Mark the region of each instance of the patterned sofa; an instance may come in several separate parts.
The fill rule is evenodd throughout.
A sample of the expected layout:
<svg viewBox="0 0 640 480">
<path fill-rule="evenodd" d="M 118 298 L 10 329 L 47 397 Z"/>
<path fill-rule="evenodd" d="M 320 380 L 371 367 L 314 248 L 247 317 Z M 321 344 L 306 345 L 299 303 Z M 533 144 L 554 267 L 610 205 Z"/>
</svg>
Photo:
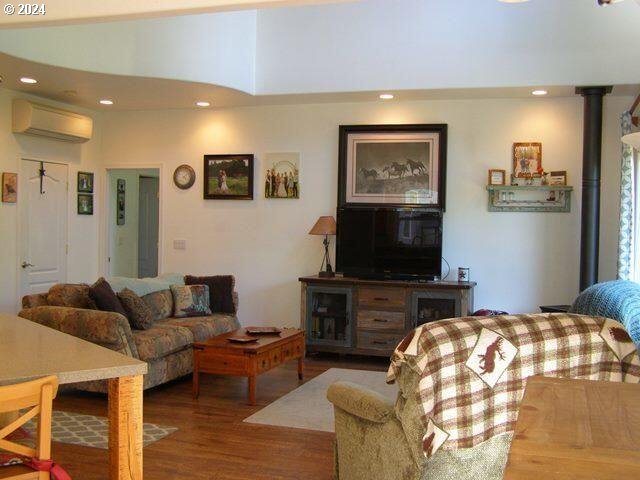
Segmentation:
<svg viewBox="0 0 640 480">
<path fill-rule="evenodd" d="M 133 330 L 125 317 L 119 313 L 96 310 L 88 294 L 89 286 L 84 284 L 57 284 L 46 293 L 26 296 L 22 299 L 22 309 L 19 316 L 49 327 L 144 361 L 148 363 L 148 373 L 144 378 L 144 389 L 150 388 L 191 373 L 193 369 L 192 344 L 240 327 L 236 314 L 215 313 L 209 316 L 184 318 L 173 318 L 173 299 L 170 289 L 165 289 L 146 294 L 142 298 L 154 313 L 154 325 L 146 330 Z M 74 389 L 106 393 L 106 381 L 73 384 Z M 236 313 L 238 305 L 238 295 L 234 290 L 233 299 Z"/>
</svg>

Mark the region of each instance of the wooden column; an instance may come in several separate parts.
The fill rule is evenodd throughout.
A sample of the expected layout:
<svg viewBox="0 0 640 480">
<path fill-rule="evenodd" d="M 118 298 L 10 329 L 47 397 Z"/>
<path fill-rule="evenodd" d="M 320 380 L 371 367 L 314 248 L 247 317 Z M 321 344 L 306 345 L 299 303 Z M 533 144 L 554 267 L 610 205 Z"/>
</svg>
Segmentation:
<svg viewBox="0 0 640 480">
<path fill-rule="evenodd" d="M 582 172 L 581 246 L 580 255 L 580 292 L 598 282 L 599 238 L 600 214 L 600 189 L 601 167 L 603 96 L 612 91 L 612 86 L 596 86 L 594 87 L 582 87 L 576 88 L 576 93 L 584 97 L 583 165 Z"/>
<path fill-rule="evenodd" d="M 110 379 L 108 385 L 109 449 L 109 464 L 110 472 L 109 479 L 114 480 L 143 480 L 143 431 L 142 422 L 143 400 L 143 375 Z"/>
</svg>

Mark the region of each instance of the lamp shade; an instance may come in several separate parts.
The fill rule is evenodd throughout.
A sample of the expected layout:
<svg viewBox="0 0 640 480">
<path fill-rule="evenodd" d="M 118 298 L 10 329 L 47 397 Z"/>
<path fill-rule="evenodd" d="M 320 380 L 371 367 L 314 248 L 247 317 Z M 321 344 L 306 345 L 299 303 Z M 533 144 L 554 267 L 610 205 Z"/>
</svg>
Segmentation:
<svg viewBox="0 0 640 480">
<path fill-rule="evenodd" d="M 336 235 L 336 222 L 333 216 L 321 216 L 309 232 L 309 234 L 314 235 Z"/>
<path fill-rule="evenodd" d="M 627 144 L 638 150 L 640 150 L 640 132 L 635 132 L 637 133 L 628 134 L 622 137 L 622 141 L 626 144 Z"/>
</svg>

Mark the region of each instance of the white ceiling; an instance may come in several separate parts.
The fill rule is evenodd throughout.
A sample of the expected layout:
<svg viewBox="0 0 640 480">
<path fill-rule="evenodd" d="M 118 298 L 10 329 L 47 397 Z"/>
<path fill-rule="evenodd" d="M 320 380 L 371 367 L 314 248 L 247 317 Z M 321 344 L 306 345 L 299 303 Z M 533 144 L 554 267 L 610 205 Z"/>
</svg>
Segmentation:
<svg viewBox="0 0 640 480">
<path fill-rule="evenodd" d="M 262 8 L 329 3 L 355 0 L 134 0 L 49 0 L 45 2 L 29 3 L 29 5 L 45 5 L 45 12 L 31 15 L 25 15 L 16 13 L 0 15 L 0 28 L 12 28 L 28 26 L 37 26 L 60 25 L 93 22 L 103 22 L 119 20 L 194 14 Z M 17 2 L 7 4 L 18 6 Z"/>
</svg>

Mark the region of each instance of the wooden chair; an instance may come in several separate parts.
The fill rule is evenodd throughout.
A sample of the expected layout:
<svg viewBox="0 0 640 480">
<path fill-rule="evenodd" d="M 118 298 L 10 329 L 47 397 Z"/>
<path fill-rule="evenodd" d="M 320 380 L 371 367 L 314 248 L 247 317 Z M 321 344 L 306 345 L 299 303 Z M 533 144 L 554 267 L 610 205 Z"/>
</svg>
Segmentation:
<svg viewBox="0 0 640 480">
<path fill-rule="evenodd" d="M 40 379 L 19 384 L 0 387 L 0 414 L 28 409 L 23 415 L 19 413 L 17 418 L 4 427 L 0 425 L 0 449 L 23 456 L 43 460 L 51 460 L 51 440 L 52 402 L 57 393 L 58 385 L 57 377 L 49 376 Z M 13 465 L 15 466 L 0 467 L 0 479 L 27 480 L 51 480 L 50 472 L 35 471 L 23 465 Z M 38 415 L 37 437 L 35 449 L 7 440 L 7 436 Z"/>
</svg>

